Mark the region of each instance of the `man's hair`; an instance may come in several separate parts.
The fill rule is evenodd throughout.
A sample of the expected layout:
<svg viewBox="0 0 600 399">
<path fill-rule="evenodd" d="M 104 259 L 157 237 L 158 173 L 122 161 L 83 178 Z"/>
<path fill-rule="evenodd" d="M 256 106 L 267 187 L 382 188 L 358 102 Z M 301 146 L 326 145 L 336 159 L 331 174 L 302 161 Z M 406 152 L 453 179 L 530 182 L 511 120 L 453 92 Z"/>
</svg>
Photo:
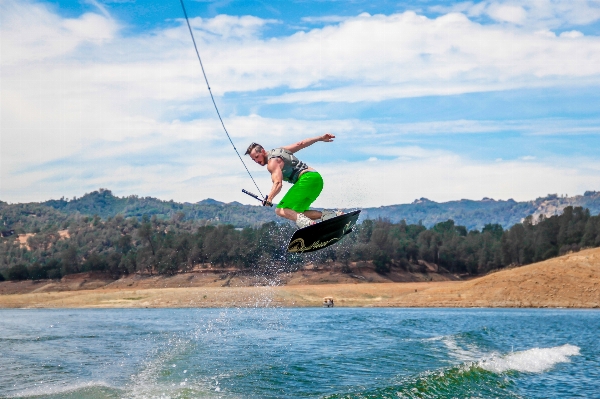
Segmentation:
<svg viewBox="0 0 600 399">
<path fill-rule="evenodd" d="M 260 144 L 256 143 L 251 143 L 247 149 L 245 153 L 245 155 L 249 155 L 252 151 L 252 150 L 256 148 L 258 152 L 260 152 L 264 149 L 263 148 Z"/>
</svg>

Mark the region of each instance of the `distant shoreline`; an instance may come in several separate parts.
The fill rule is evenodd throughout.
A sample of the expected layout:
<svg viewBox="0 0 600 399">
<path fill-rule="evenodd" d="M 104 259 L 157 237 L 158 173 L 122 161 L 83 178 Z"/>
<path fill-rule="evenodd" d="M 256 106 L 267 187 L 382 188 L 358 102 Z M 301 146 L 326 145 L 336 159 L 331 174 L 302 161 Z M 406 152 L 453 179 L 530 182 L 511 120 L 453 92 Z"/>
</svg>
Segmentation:
<svg viewBox="0 0 600 399">
<path fill-rule="evenodd" d="M 110 284 L 91 281 L 73 281 L 78 286 L 78 290 L 54 290 L 46 285 L 26 293 L 6 293 L 0 296 L 0 308 L 174 308 L 187 307 L 210 308 L 233 307 L 321 307 L 324 297 L 333 297 L 336 307 L 436 307 L 577 308 L 600 308 L 600 247 L 570 254 L 531 265 L 501 271 L 467 281 L 389 282 L 371 282 L 328 271 L 302 271 L 285 281 L 270 281 L 271 284 L 287 284 L 272 286 L 255 286 L 260 282 L 229 280 L 222 276 L 210 276 L 211 280 L 200 286 L 184 287 L 171 286 L 178 281 L 157 277 L 144 286 L 144 279 L 119 280 Z M 193 280 L 194 276 L 184 274 L 180 279 Z M 14 282 L 2 282 L 0 286 L 5 288 Z"/>
</svg>

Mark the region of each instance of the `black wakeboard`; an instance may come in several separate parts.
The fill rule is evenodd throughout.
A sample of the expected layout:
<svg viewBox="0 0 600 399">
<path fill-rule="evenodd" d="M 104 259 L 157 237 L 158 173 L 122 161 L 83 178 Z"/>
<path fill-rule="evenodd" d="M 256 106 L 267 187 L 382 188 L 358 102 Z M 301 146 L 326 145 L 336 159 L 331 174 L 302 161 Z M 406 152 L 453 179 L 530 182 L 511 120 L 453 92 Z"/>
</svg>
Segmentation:
<svg viewBox="0 0 600 399">
<path fill-rule="evenodd" d="M 358 218 L 361 211 L 357 210 L 349 213 L 338 216 L 316 224 L 297 230 L 291 238 L 287 248 L 288 252 L 295 253 L 301 253 L 319 250 L 334 244 L 339 241 L 347 234 L 351 232 Z"/>
</svg>

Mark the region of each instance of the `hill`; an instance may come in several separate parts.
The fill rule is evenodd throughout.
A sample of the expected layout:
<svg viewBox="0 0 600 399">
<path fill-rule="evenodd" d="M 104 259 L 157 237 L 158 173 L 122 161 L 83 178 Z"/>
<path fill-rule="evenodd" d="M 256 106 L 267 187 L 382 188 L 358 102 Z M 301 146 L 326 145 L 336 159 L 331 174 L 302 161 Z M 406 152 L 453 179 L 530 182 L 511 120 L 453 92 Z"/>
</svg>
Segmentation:
<svg viewBox="0 0 600 399">
<path fill-rule="evenodd" d="M 596 248 L 513 269 L 504 270 L 467 281 L 443 281 L 392 283 L 383 279 L 370 282 L 366 279 L 355 278 L 348 284 L 349 276 L 331 269 L 304 271 L 272 277 L 269 281 L 259 281 L 255 278 L 237 279 L 235 284 L 226 284 L 233 277 L 224 271 L 206 274 L 188 273 L 172 277 L 126 278 L 114 282 L 90 275 L 67 277 L 62 283 L 0 282 L 0 307 L 207 307 L 321 306 L 324 296 L 333 296 L 336 306 L 437 307 L 549 307 L 600 308 L 600 249 Z M 373 271 L 366 270 L 361 275 L 373 275 Z M 270 286 L 285 283 L 289 285 Z"/>
<path fill-rule="evenodd" d="M 41 228 L 49 222 L 60 224 L 73 217 L 98 215 L 102 220 L 121 214 L 124 218 L 132 217 L 155 216 L 161 219 L 201 220 L 213 224 L 230 224 L 236 227 L 258 226 L 278 219 L 271 208 L 249 205 L 243 205 L 237 202 L 225 203 L 211 199 L 207 199 L 194 203 L 182 203 L 132 195 L 127 197 L 116 197 L 110 190 L 100 189 L 79 198 L 52 200 L 39 203 L 9 204 L 0 201 L 0 216 L 4 226 L 1 230 L 16 229 L 22 234 L 32 232 L 36 227 Z M 481 229 L 487 224 L 498 224 L 506 229 L 520 222 L 529 215 L 533 215 L 536 220 L 540 214 L 547 217 L 562 213 L 563 209 L 568 206 L 588 208 L 593 216 L 600 213 L 600 192 L 588 191 L 584 194 L 572 197 L 560 197 L 554 194 L 524 202 L 517 202 L 511 199 L 505 201 L 486 198 L 479 201 L 465 199 L 441 203 L 422 198 L 411 203 L 363 209 L 363 218 L 372 219 L 382 218 L 397 223 L 404 220 L 409 224 L 420 223 L 428 228 L 438 223 L 451 219 L 458 225 L 465 226 L 468 230 Z"/>
<path fill-rule="evenodd" d="M 253 206 L 245 205 L 235 202 L 228 204 L 211 199 L 207 199 L 194 203 L 180 203 L 172 201 L 165 201 L 150 197 L 140 197 L 133 195 L 126 197 L 115 197 L 110 190 L 101 189 L 87 194 L 79 198 L 52 200 L 39 203 L 10 204 L 0 201 L 0 220 L 3 225 L 1 230 L 8 230 L 13 229 L 18 234 L 37 232 L 44 229 L 48 229 L 48 225 L 67 226 L 71 221 L 86 217 L 97 216 L 104 220 L 120 215 L 126 218 L 156 217 L 162 220 L 176 219 L 180 221 L 189 220 L 197 221 L 201 224 L 229 224 L 237 227 L 258 226 L 278 219 L 272 209 L 259 206 Z"/>
<path fill-rule="evenodd" d="M 213 199 L 205 199 L 196 203 L 179 203 L 172 200 L 165 201 L 150 197 L 140 197 L 133 195 L 126 197 L 115 197 L 110 190 L 100 189 L 69 201 L 64 199 L 46 201 L 40 204 L 54 209 L 66 214 L 77 214 L 91 216 L 97 215 L 103 219 L 115 216 L 119 214 L 126 218 L 131 217 L 136 217 L 140 219 L 145 215 L 150 217 L 155 216 L 164 219 L 171 218 L 180 213 L 183 220 L 204 220 L 218 224 L 230 224 L 241 227 L 250 226 L 256 226 L 276 220 L 273 210 L 258 206 L 250 206 L 241 204 L 237 202 L 227 203 L 220 202 Z"/>
<path fill-rule="evenodd" d="M 600 213 L 600 192 L 588 191 L 581 195 L 570 197 L 553 194 L 530 201 L 522 202 L 517 202 L 511 199 L 505 201 L 487 198 L 477 201 L 464 199 L 457 201 L 439 203 L 422 198 L 409 204 L 394 205 L 363 209 L 364 217 L 372 219 L 383 218 L 396 223 L 404 220 L 409 224 L 415 224 L 421 222 L 424 226 L 429 227 L 452 218 L 457 225 L 465 226 L 469 230 L 477 229 L 481 230 L 485 224 L 499 224 L 506 229 L 522 221 L 526 217 L 532 215 L 536 221 L 541 214 L 547 217 L 561 214 L 564 208 L 568 206 L 587 208 L 593 216 Z"/>
</svg>

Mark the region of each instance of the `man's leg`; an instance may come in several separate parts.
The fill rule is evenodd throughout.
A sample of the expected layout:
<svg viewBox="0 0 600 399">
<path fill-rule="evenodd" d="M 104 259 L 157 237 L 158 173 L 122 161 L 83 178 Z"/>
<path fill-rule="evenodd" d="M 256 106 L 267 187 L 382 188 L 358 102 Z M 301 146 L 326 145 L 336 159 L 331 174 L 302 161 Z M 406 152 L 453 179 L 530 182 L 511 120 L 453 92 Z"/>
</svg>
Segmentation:
<svg viewBox="0 0 600 399">
<path fill-rule="evenodd" d="M 277 208 L 276 213 L 278 216 L 283 217 L 292 221 L 296 223 L 299 228 L 304 228 L 316 223 L 315 221 L 309 218 L 302 213 L 300 213 L 288 208 Z"/>
<path fill-rule="evenodd" d="M 294 221 L 296 221 L 299 213 L 291 209 L 285 208 L 276 208 L 276 214 L 281 217 Z M 322 212 L 314 210 L 308 210 L 302 213 L 312 220 L 317 220 L 321 218 Z"/>
<path fill-rule="evenodd" d="M 283 208 L 277 208 L 275 212 L 278 216 L 294 221 L 296 221 L 299 213 L 291 209 Z M 308 210 L 302 213 L 312 220 L 317 220 L 321 219 L 322 215 L 321 211 L 312 210 Z"/>
<path fill-rule="evenodd" d="M 303 214 L 312 220 L 318 220 L 321 218 L 322 214 L 322 212 L 314 210 L 308 210 L 304 212 L 303 213 Z"/>
<path fill-rule="evenodd" d="M 279 216 L 290 220 L 295 222 L 296 221 L 298 216 L 298 212 L 288 208 L 276 208 L 275 213 Z"/>
</svg>

